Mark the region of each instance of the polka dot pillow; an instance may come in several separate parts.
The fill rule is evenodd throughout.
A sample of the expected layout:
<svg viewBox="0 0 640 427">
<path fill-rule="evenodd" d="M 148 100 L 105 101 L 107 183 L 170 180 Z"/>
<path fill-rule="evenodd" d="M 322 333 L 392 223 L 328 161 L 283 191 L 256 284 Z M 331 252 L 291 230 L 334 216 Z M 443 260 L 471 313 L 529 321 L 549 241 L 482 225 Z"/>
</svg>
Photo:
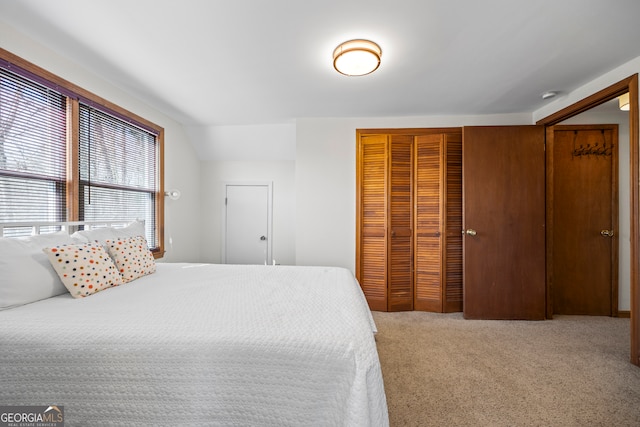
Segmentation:
<svg viewBox="0 0 640 427">
<path fill-rule="evenodd" d="M 124 283 L 129 282 L 145 275 L 151 274 L 156 271 L 156 266 L 154 257 L 148 248 L 146 239 L 141 235 L 136 237 L 129 237 L 106 240 L 107 247 L 109 254 L 113 259 L 118 270 L 122 277 Z"/>
<path fill-rule="evenodd" d="M 67 289 L 74 298 L 82 298 L 113 286 L 122 285 L 123 281 L 112 260 L 102 246 L 98 244 L 76 244 L 63 245 L 43 249 L 54 269 Z"/>
</svg>

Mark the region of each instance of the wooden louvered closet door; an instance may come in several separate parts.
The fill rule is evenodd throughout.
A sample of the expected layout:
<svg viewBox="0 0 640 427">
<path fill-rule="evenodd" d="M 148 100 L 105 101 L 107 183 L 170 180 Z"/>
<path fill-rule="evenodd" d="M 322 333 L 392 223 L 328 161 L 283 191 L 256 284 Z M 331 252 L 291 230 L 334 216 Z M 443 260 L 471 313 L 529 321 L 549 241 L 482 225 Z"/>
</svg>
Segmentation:
<svg viewBox="0 0 640 427">
<path fill-rule="evenodd" d="M 425 311 L 448 312 L 462 310 L 462 268 L 461 129 L 446 132 L 429 129 L 410 129 L 381 132 L 358 131 L 357 188 L 357 224 L 356 275 L 372 310 L 391 311 L 421 310 Z"/>
<path fill-rule="evenodd" d="M 417 136 L 415 147 L 415 309 L 423 311 L 446 312 L 462 311 L 462 177 L 461 134 L 434 134 Z"/>
<path fill-rule="evenodd" d="M 441 150 L 443 146 L 443 135 L 422 135 L 416 138 L 416 178 L 415 191 L 416 195 L 415 246 L 415 273 L 416 277 L 415 298 L 415 306 L 417 310 L 442 312 L 441 284 L 443 269 L 441 257 L 442 245 L 443 240 L 441 231 L 443 202 L 440 197 L 442 190 Z"/>
<path fill-rule="evenodd" d="M 392 135 L 391 139 L 390 154 L 390 209 L 389 228 L 391 232 L 388 251 L 389 262 L 387 275 L 388 279 L 388 311 L 408 311 L 413 310 L 413 284 L 412 247 L 413 243 L 412 222 L 412 210 L 413 142 L 413 136 L 403 135 Z"/>
<path fill-rule="evenodd" d="M 359 199 L 358 204 L 360 208 L 358 227 L 359 261 L 357 267 L 357 276 L 371 309 L 378 311 L 387 311 L 387 284 L 386 280 L 387 260 L 387 238 L 386 234 L 387 222 L 387 154 L 388 138 L 385 134 L 361 137 L 358 152 Z"/>
<path fill-rule="evenodd" d="M 446 232 L 445 239 L 444 263 L 445 267 L 443 286 L 443 312 L 463 312 L 463 218 L 462 213 L 463 209 L 462 186 L 462 133 L 445 134 L 446 177 L 444 181 L 445 186 L 445 223 L 444 228 Z"/>
</svg>

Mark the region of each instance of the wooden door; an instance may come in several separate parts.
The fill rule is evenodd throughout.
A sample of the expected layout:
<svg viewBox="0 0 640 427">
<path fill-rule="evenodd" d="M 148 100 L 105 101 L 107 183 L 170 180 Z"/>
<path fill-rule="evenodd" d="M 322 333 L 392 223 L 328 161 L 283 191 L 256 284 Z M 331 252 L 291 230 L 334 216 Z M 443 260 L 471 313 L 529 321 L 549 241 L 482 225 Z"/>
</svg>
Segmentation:
<svg viewBox="0 0 640 427">
<path fill-rule="evenodd" d="M 413 135 L 392 135 L 390 147 L 389 194 L 389 225 L 390 235 L 388 252 L 389 256 L 387 273 L 388 289 L 388 311 L 408 311 L 413 310 L 413 234 L 412 230 L 413 224 L 413 197 L 412 193 L 413 171 Z"/>
<path fill-rule="evenodd" d="M 463 127 L 463 219 L 465 231 L 463 246 L 464 277 L 463 282 L 463 310 L 465 319 L 545 319 L 545 158 L 544 145 L 545 135 L 543 126 L 509 126 L 505 127 Z"/>
<path fill-rule="evenodd" d="M 462 311 L 462 205 L 462 163 L 461 132 L 415 136 L 415 178 L 414 182 L 415 200 L 415 217 L 414 221 L 415 251 L 414 257 L 415 267 L 414 306 L 416 310 L 439 312 L 451 312 Z"/>
<path fill-rule="evenodd" d="M 445 158 L 443 162 L 446 166 L 444 185 L 444 192 L 445 238 L 443 258 L 444 271 L 443 296 L 443 312 L 458 312 L 463 311 L 463 238 L 461 232 L 463 223 L 462 194 L 462 133 L 445 134 Z"/>
<path fill-rule="evenodd" d="M 593 315 L 617 315 L 618 228 L 617 167 L 617 125 L 575 125 L 550 127 L 547 131 L 548 169 L 547 178 L 549 195 L 548 214 L 549 251 L 548 278 L 551 300 L 549 304 L 550 314 Z"/>
<path fill-rule="evenodd" d="M 438 312 L 443 312 L 442 287 L 441 289 L 443 271 L 441 251 L 443 241 L 441 228 L 442 222 L 442 171 L 441 162 L 444 139 L 442 134 L 416 136 L 415 193 L 415 310 Z"/>
<path fill-rule="evenodd" d="M 357 192 L 359 213 L 358 229 L 358 262 L 356 266 L 356 274 L 371 310 L 380 311 L 387 311 L 387 284 L 386 280 L 387 264 L 387 157 L 388 137 L 384 135 L 363 135 L 360 139 L 357 169 L 359 188 Z"/>
</svg>

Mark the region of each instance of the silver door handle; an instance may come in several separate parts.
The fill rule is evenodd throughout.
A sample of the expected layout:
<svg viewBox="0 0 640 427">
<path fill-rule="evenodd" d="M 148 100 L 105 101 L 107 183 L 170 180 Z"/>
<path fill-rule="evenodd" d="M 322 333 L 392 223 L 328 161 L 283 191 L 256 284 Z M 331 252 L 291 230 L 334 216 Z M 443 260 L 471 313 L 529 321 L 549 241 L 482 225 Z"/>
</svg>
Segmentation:
<svg viewBox="0 0 640 427">
<path fill-rule="evenodd" d="M 612 230 L 601 230 L 600 234 L 603 236 L 608 237 L 613 237 L 614 235 L 614 231 Z"/>
<path fill-rule="evenodd" d="M 267 240 L 266 235 L 265 237 L 264 235 L 260 237 L 260 240 L 263 241 Z"/>
<path fill-rule="evenodd" d="M 478 233 L 474 230 L 472 229 L 468 229 L 463 233 L 465 233 L 470 236 L 476 236 L 477 234 Z"/>
</svg>

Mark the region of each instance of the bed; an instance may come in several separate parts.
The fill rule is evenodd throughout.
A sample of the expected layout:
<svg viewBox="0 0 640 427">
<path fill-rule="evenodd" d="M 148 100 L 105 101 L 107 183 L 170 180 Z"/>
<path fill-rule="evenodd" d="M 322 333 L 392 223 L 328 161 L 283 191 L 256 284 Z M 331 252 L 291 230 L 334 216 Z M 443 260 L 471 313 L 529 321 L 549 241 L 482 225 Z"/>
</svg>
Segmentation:
<svg viewBox="0 0 640 427">
<path fill-rule="evenodd" d="M 39 254 L 52 248 L 75 244 L 75 238 L 61 232 L 29 238 L 0 238 L 0 277 L 0 321 L 0 405 L 63 405 L 66 426 L 117 425 L 182 425 L 303 426 L 307 425 L 364 426 L 388 426 L 388 415 L 381 370 L 374 339 L 376 328 L 362 292 L 351 272 L 343 268 L 288 266 L 251 266 L 156 262 L 155 271 L 84 297 L 74 298 L 72 292 L 48 291 L 56 295 L 15 305 L 16 296 L 5 290 L 24 278 L 16 278 L 16 256 L 15 241 L 30 243 L 32 272 L 39 269 L 60 280 L 60 276 Z M 135 229 L 107 227 L 95 233 L 135 234 Z"/>
</svg>

